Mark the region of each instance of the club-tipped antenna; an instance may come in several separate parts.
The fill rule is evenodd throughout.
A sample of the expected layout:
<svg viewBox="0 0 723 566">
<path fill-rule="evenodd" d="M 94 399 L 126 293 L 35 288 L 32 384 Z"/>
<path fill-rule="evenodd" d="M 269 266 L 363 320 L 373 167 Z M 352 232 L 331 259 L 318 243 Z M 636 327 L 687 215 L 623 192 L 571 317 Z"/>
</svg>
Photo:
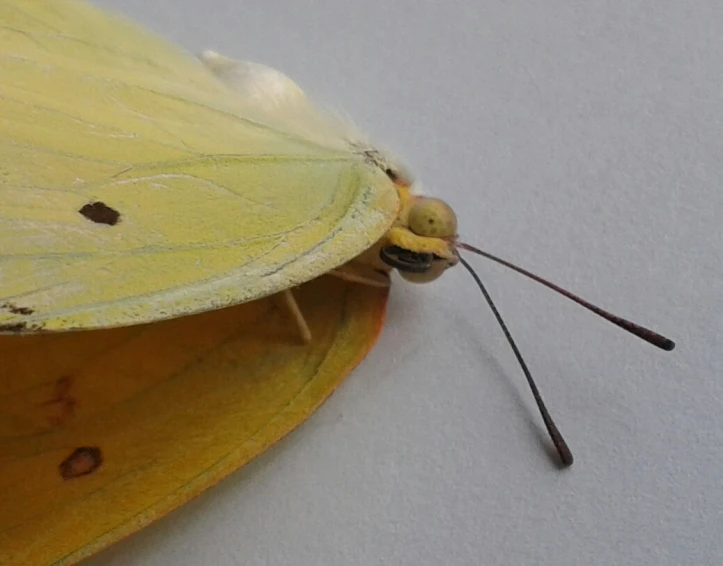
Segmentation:
<svg viewBox="0 0 723 566">
<path fill-rule="evenodd" d="M 507 326 L 503 320 L 491 297 L 478 275 L 464 259 L 460 257 L 460 261 L 474 279 L 493 313 L 514 353 L 525 376 L 545 425 L 551 439 L 560 457 L 563 466 L 567 467 L 571 466 L 574 460 L 571 452 L 567 444 L 553 420 L 544 402 L 533 378 Z"/>
<path fill-rule="evenodd" d="M 576 295 L 526 270 L 498 257 L 468 244 L 460 242 L 455 245 L 461 249 L 467 250 L 496 262 L 523 275 L 555 291 L 621 328 L 657 347 L 667 351 L 672 351 L 676 345 L 673 341 L 651 330 L 615 315 L 596 306 Z"/>
</svg>

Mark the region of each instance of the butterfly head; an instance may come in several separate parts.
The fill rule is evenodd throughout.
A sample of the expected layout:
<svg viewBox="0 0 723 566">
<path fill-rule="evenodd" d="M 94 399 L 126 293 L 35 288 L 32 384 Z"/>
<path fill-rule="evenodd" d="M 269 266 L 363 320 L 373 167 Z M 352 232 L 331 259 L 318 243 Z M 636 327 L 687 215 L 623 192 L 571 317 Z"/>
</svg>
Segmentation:
<svg viewBox="0 0 723 566">
<path fill-rule="evenodd" d="M 398 186 L 401 204 L 400 211 L 396 222 L 387 235 L 387 242 L 380 248 L 380 258 L 388 266 L 396 269 L 402 278 L 410 282 L 423 283 L 435 280 L 447 269 L 457 264 L 459 259 L 456 249 L 457 233 L 457 218 L 451 207 L 441 199 L 415 195 L 410 192 L 408 187 Z"/>
</svg>

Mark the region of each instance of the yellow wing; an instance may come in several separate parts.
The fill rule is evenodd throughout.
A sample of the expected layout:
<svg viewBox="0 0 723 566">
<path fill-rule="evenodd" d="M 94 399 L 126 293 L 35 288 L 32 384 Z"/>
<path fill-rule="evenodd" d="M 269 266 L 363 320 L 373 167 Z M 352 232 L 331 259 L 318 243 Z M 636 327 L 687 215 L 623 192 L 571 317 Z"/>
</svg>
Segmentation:
<svg viewBox="0 0 723 566">
<path fill-rule="evenodd" d="M 323 277 L 301 286 L 295 294 L 313 332 L 314 341 L 302 347 L 287 311 L 278 307 L 279 301 L 269 298 L 199 315 L 134 327 L 30 336 L 0 336 L 0 565 L 70 565 L 152 522 L 214 484 L 262 452 L 305 420 L 347 375 L 372 346 L 383 325 L 387 290 L 350 284 L 333 277 Z"/>
<path fill-rule="evenodd" d="M 214 75 L 237 95 L 245 116 L 272 127 L 297 136 L 329 149 L 348 152 L 350 144 L 361 151 L 375 151 L 361 131 L 356 130 L 348 118 L 342 119 L 339 113 L 320 108 L 316 103 L 309 99 L 303 90 L 290 78 L 278 70 L 254 62 L 235 60 L 209 50 L 200 53 L 199 58 Z"/>
<path fill-rule="evenodd" d="M 118 326 L 168 318 L 256 299 L 319 276 L 358 255 L 381 238 L 395 217 L 399 197 L 389 178 L 348 147 L 325 145 L 248 111 L 246 101 L 220 81 L 202 63 L 122 19 L 75 0 L 0 0 L 0 306 L 0 331 L 28 332 Z"/>
</svg>

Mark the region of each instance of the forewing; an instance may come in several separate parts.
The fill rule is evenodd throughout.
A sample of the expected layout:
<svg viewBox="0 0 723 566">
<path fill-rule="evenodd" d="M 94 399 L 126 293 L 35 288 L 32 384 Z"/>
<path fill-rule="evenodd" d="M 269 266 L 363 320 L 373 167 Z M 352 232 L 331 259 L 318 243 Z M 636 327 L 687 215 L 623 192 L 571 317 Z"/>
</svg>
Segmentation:
<svg viewBox="0 0 723 566">
<path fill-rule="evenodd" d="M 0 2 L 0 19 L 5 27 L 0 35 L 0 222 L 0 324 L 3 331 L 59 330 L 126 325 L 182 315 L 254 299 L 308 280 L 338 266 L 373 244 L 391 224 L 397 205 L 396 191 L 386 177 L 349 151 L 331 150 L 248 117 L 236 96 L 197 61 L 126 22 L 75 1 Z"/>
<path fill-rule="evenodd" d="M 399 182 L 409 185 L 414 184 L 414 177 L 404 164 L 395 156 L 371 143 L 367 136 L 354 127 L 350 120 L 339 113 L 322 108 L 312 101 L 292 79 L 278 70 L 254 62 L 235 60 L 210 51 L 203 51 L 199 58 L 214 75 L 237 95 L 238 103 L 243 106 L 245 115 L 272 128 L 282 130 L 328 149 L 345 150 L 352 146 L 358 152 L 373 158 L 384 169 L 391 169 Z M 415 192 L 420 192 L 418 186 Z"/>
</svg>

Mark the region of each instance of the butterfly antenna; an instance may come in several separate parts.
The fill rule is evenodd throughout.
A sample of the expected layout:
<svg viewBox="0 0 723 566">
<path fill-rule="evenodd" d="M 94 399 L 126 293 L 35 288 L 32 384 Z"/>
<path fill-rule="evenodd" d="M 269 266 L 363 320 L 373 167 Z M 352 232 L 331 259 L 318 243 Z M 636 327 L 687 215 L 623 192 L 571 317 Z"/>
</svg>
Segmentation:
<svg viewBox="0 0 723 566">
<path fill-rule="evenodd" d="M 651 330 L 615 315 L 598 307 L 570 292 L 528 271 L 498 257 L 462 242 L 456 244 L 457 247 L 474 253 L 496 262 L 517 272 L 555 291 L 621 328 L 653 345 L 666 351 L 672 351 L 676 344 L 671 340 Z"/>
<path fill-rule="evenodd" d="M 479 277 L 469 264 L 468 264 L 463 257 L 458 258 L 462 264 L 468 271 L 474 279 L 493 313 L 514 353 L 525 376 L 545 425 L 551 439 L 560 457 L 563 466 L 567 467 L 571 466 L 574 460 L 571 452 L 567 444 L 553 420 L 544 402 L 533 378 L 507 326 L 501 316 L 486 288 Z M 459 243 L 457 247 L 462 247 Z"/>
<path fill-rule="evenodd" d="M 532 273 L 498 257 L 465 243 L 457 242 L 455 247 L 463 249 L 487 258 L 513 270 L 555 291 L 623 329 L 653 345 L 667 351 L 672 351 L 676 345 L 673 341 L 653 331 L 622 318 L 600 308 L 564 289 Z M 548 432 L 564 466 L 570 466 L 573 462 L 573 457 L 569 448 L 551 417 L 543 401 L 532 376 L 521 354 L 508 329 L 481 280 L 464 258 L 460 257 L 460 261 L 474 279 L 484 296 L 506 337 L 524 373 Z"/>
</svg>

